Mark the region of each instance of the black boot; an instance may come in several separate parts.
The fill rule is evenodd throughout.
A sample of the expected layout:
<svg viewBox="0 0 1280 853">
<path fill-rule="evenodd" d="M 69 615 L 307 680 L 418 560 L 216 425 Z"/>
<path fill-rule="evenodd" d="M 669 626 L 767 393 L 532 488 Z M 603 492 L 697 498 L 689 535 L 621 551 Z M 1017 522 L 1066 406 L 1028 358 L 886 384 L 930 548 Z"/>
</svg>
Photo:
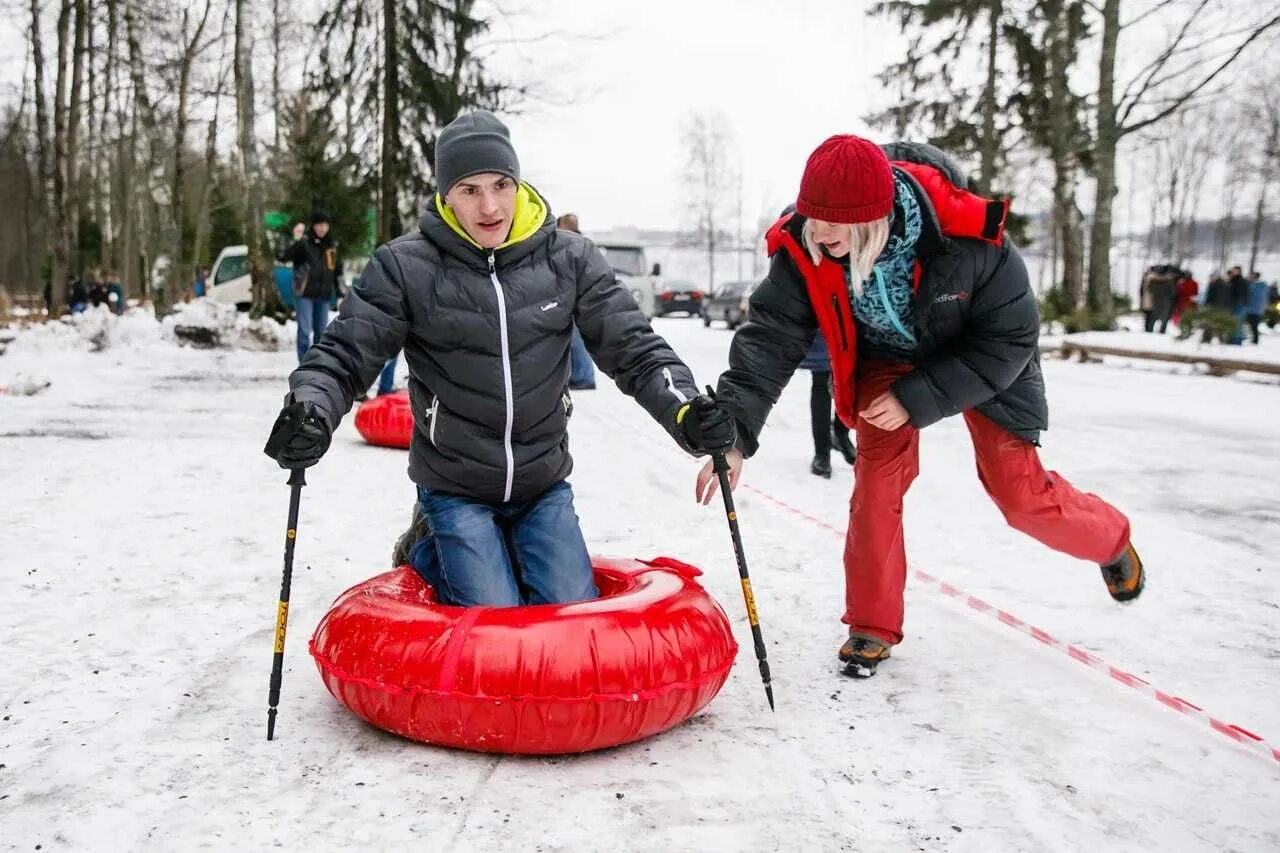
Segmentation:
<svg viewBox="0 0 1280 853">
<path fill-rule="evenodd" d="M 831 439 L 833 447 L 838 451 L 847 463 L 852 466 L 856 460 L 856 448 L 852 441 L 848 430 L 844 429 L 842 424 L 837 425 L 833 423 L 831 430 Z"/>
<path fill-rule="evenodd" d="M 859 635 L 849 637 L 838 651 L 838 658 L 845 667 L 844 674 L 857 678 L 867 678 L 873 676 L 879 663 L 890 657 L 890 647 L 877 639 Z"/>
<path fill-rule="evenodd" d="M 829 458 L 826 454 L 818 454 L 813 458 L 810 469 L 812 474 L 828 479 L 830 479 L 832 472 L 831 466 Z"/>
<path fill-rule="evenodd" d="M 1109 593 L 1118 602 L 1126 602 L 1136 599 L 1143 591 L 1145 584 L 1145 571 L 1141 560 L 1131 543 L 1128 543 L 1124 551 L 1117 560 L 1100 568 Z"/>
<path fill-rule="evenodd" d="M 420 504 L 415 501 L 409 528 L 397 539 L 393 551 L 392 566 L 397 567 L 408 564 L 410 560 L 409 556 L 412 548 L 416 543 L 427 536 L 429 531 L 425 518 L 422 514 Z"/>
</svg>

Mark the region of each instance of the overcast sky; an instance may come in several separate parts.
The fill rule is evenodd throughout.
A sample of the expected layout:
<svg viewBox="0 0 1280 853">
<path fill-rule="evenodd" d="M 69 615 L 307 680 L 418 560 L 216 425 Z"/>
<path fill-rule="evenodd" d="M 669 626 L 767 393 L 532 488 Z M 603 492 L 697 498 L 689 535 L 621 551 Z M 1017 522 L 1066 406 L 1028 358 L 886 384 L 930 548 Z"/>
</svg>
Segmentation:
<svg viewBox="0 0 1280 853">
<path fill-rule="evenodd" d="M 841 132 L 869 132 L 861 117 L 884 100 L 874 74 L 904 49 L 904 38 L 882 21 L 864 18 L 865 3 L 836 0 L 768 2 L 761 0 L 622 0 L 556 0 L 516 18 L 520 31 L 560 30 L 601 36 L 595 39 L 562 38 L 502 50 L 501 66 L 532 71 L 553 94 L 581 93 L 570 107 L 534 103 L 509 122 L 525 176 L 549 198 L 555 210 L 577 212 L 585 230 L 621 225 L 667 228 L 679 226 L 687 196 L 679 177 L 686 158 L 680 139 L 681 124 L 692 112 L 721 111 L 733 129 L 744 178 L 743 207 L 746 224 L 792 200 L 808 153 L 829 135 Z"/>
</svg>

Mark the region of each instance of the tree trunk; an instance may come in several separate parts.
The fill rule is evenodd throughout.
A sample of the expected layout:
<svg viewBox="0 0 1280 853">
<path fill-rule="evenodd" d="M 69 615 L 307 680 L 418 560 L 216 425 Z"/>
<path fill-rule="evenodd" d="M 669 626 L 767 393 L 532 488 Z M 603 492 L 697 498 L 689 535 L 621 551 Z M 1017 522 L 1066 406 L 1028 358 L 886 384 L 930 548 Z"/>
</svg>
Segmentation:
<svg viewBox="0 0 1280 853">
<path fill-rule="evenodd" d="M 1082 216 L 1076 201 L 1079 165 L 1072 141 L 1074 99 L 1069 87 L 1069 68 L 1074 47 L 1067 42 L 1066 11 L 1062 11 L 1047 37 L 1049 101 L 1049 154 L 1054 167 L 1053 197 L 1056 223 L 1059 231 L 1063 270 L 1061 285 L 1064 304 L 1071 313 L 1081 306 L 1083 294 L 1083 247 Z"/>
<path fill-rule="evenodd" d="M 216 185 L 217 151 L 216 145 L 218 120 L 220 104 L 220 93 L 215 98 L 213 118 L 208 123 L 206 140 L 204 166 L 204 180 L 197 216 L 196 231 L 192 258 L 195 265 L 201 268 L 210 262 L 208 242 L 210 238 L 211 224 L 209 208 L 212 202 L 213 191 Z"/>
<path fill-rule="evenodd" d="M 134 270 L 138 224 L 136 220 L 134 197 L 137 165 L 136 142 L 139 124 L 137 103 L 135 98 L 131 103 L 126 125 L 126 118 L 123 114 L 119 115 L 120 133 L 117 148 L 117 168 L 119 175 L 120 240 L 117 249 L 126 296 L 141 295 L 141 276 Z"/>
<path fill-rule="evenodd" d="M 1248 271 L 1256 270 L 1263 224 L 1265 216 L 1266 199 L 1269 188 L 1269 180 L 1264 176 L 1258 194 L 1258 198 L 1252 232 L 1251 247 Z"/>
<path fill-rule="evenodd" d="M 1096 190 L 1090 240 L 1088 279 L 1088 305 L 1099 321 L 1100 328 L 1110 328 L 1114 301 L 1112 297 L 1110 252 L 1112 246 L 1113 204 L 1116 193 L 1116 152 L 1118 140 L 1114 86 L 1115 53 L 1120 26 L 1120 0 L 1104 0 L 1102 18 L 1103 25 L 1096 110 L 1097 124 L 1093 153 Z"/>
<path fill-rule="evenodd" d="M 68 246 L 65 240 L 66 228 L 67 127 L 68 117 L 66 105 L 68 83 L 67 78 L 67 56 L 71 19 L 73 9 L 71 0 L 62 0 L 57 23 L 57 68 L 53 108 L 52 214 L 48 226 L 52 248 L 51 269 L 52 294 L 54 305 L 65 305 L 67 295 L 67 281 L 69 265 Z"/>
<path fill-rule="evenodd" d="M 42 270 L 49 261 L 51 252 L 49 220 L 50 165 L 49 160 L 50 143 L 48 110 L 46 100 L 45 62 L 41 32 L 39 0 L 31 0 L 31 36 L 34 71 L 34 97 L 36 120 L 37 179 L 35 183 L 37 190 L 36 196 L 38 204 L 37 214 L 43 235 L 43 244 L 40 248 L 43 255 Z M 54 291 L 54 305 L 61 305 L 57 287 L 56 277 L 53 281 Z"/>
<path fill-rule="evenodd" d="M 140 42 L 136 0 L 124 0 L 124 14 L 129 52 L 129 66 L 133 89 L 134 112 L 132 119 L 134 145 L 140 137 L 146 140 L 146 157 L 139 177 L 136 165 L 136 152 L 130 152 L 134 166 L 131 183 L 131 193 L 124 202 L 132 208 L 134 249 L 133 254 L 139 262 L 138 277 L 140 295 L 144 300 L 153 298 L 150 263 L 153 258 L 154 236 L 160 217 L 154 189 L 162 186 L 157 174 L 161 171 L 161 141 L 153 107 L 146 88 L 145 68 Z"/>
<path fill-rule="evenodd" d="M 1000 148 L 1000 141 L 995 130 L 997 69 L 1000 19 L 1002 12 L 1002 0 L 990 0 L 988 8 L 988 32 L 985 81 L 982 99 L 982 126 L 980 146 L 979 190 L 983 193 L 992 194 L 996 178 L 996 166 Z"/>
<path fill-rule="evenodd" d="M 272 268 L 263 255 L 263 231 L 260 181 L 254 125 L 254 92 L 249 34 L 250 28 L 246 0 L 235 0 L 234 72 L 237 112 L 238 166 L 241 183 L 246 195 L 246 219 L 244 230 L 247 245 L 253 295 L 252 316 L 259 317 L 270 312 L 274 288 L 271 283 Z"/>
<path fill-rule="evenodd" d="M 280 81 L 280 59 L 282 51 L 282 27 L 280 5 L 279 0 L 272 0 L 271 12 L 272 16 L 272 100 L 273 122 L 273 150 L 277 162 L 282 150 L 281 135 L 281 119 L 282 115 Z"/>
<path fill-rule="evenodd" d="M 97 140 L 102 167 L 101 181 L 95 188 L 96 196 L 92 203 L 102 231 L 102 264 L 116 274 L 120 274 L 119 262 L 115 255 L 115 217 L 113 213 L 115 205 L 115 174 L 106 145 L 106 124 L 111 113 L 111 101 L 115 95 L 116 48 L 119 44 L 116 29 L 115 0 L 106 0 L 106 64 L 102 72 L 102 115 Z M 123 133 L 124 127 L 116 127 L 116 132 Z"/>
<path fill-rule="evenodd" d="M 99 189 L 99 147 L 102 137 L 99 132 L 98 97 L 100 83 L 94 61 L 98 53 L 95 38 L 94 14 L 95 0 L 87 0 L 86 65 L 88 88 L 86 104 L 86 128 L 88 137 L 85 155 L 82 159 L 79 183 L 82 188 L 80 193 L 82 217 L 87 213 L 91 221 L 101 230 L 101 195 Z M 97 255 L 89 262 L 101 269 L 101 238 Z"/>
<path fill-rule="evenodd" d="M 73 65 L 67 128 L 67 166 L 66 175 L 67 187 L 65 197 L 66 213 L 63 224 L 66 230 L 65 240 L 72 269 L 78 274 L 82 268 L 80 253 L 79 229 L 81 201 L 80 170 L 80 134 L 85 64 L 85 43 L 88 18 L 85 0 L 75 0 L 75 30 L 73 50 Z"/>
<path fill-rule="evenodd" d="M 397 21 L 397 0 L 383 0 L 383 119 L 381 152 L 380 201 L 381 207 L 378 219 L 378 243 L 386 243 L 400 232 L 399 211 L 399 159 L 398 155 L 400 118 L 399 111 L 399 63 L 398 58 L 399 36 Z"/>
<path fill-rule="evenodd" d="M 184 43 L 179 65 L 178 103 L 175 121 L 172 186 L 171 193 L 171 224 L 174 232 L 171 244 L 171 262 L 169 280 L 170 294 L 175 298 L 186 289 L 186 282 L 194 279 L 187 267 L 185 232 L 186 228 L 186 206 L 185 195 L 186 173 L 186 139 L 189 120 L 189 92 L 192 65 L 200 48 L 200 42 L 212 4 L 206 0 L 202 16 L 189 40 L 185 41 L 187 37 L 189 14 L 185 8 L 182 14 Z"/>
</svg>

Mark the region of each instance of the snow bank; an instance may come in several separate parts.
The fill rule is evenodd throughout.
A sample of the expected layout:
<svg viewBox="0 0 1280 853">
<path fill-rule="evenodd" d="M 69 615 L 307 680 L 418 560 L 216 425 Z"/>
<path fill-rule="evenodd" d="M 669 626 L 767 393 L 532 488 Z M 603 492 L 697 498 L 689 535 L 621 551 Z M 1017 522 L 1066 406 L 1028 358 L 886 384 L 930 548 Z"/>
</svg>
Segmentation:
<svg viewBox="0 0 1280 853">
<path fill-rule="evenodd" d="M 163 334 L 166 340 L 200 346 L 270 352 L 285 350 L 292 346 L 295 335 L 292 323 L 282 325 L 270 319 L 251 319 L 231 306 L 198 300 L 176 306 L 174 313 L 163 319 Z"/>
<path fill-rule="evenodd" d="M 173 313 L 158 321 L 151 306 L 130 308 L 124 315 L 115 315 L 104 306 L 87 310 L 80 314 L 65 316 L 56 321 L 34 325 L 21 330 L 6 350 L 11 353 L 100 352 L 115 349 L 136 349 L 159 345 L 203 345 L 213 347 L 268 352 L 288 350 L 292 345 L 294 335 L 292 323 L 283 326 L 270 319 L 252 320 L 232 307 L 202 301 L 176 306 Z"/>
<path fill-rule="evenodd" d="M 135 309 L 122 316 L 113 315 L 104 305 L 51 322 L 29 326 L 20 332 L 7 350 L 12 353 L 27 353 L 85 351 L 100 351 L 122 347 L 136 347 L 159 342 L 159 325 L 150 309 Z"/>
</svg>

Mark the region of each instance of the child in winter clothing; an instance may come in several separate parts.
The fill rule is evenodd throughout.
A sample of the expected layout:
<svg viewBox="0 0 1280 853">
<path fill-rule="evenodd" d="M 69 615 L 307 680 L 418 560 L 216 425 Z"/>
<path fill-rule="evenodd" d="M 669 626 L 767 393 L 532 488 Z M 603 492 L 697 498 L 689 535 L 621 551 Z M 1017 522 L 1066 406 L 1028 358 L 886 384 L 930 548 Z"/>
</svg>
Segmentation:
<svg viewBox="0 0 1280 853">
<path fill-rule="evenodd" d="M 857 136 L 835 136 L 818 146 L 806 165 L 794 214 L 785 215 L 767 233 L 771 269 L 752 295 L 748 322 L 736 332 L 717 396 L 738 422 L 738 448 L 729 455 L 731 485 L 737 481 L 744 459 L 754 453 L 768 414 L 819 327 L 829 346 L 837 414 L 858 433 L 855 478 L 845 555 L 847 640 L 838 653 L 849 675 L 868 676 L 901 640 L 906 563 L 903 536 L 903 497 L 917 474 L 919 431 L 948 416 L 963 415 L 972 438 L 981 481 L 1011 525 L 1059 551 L 1099 564 L 1109 593 L 1119 602 L 1134 599 L 1143 591 L 1144 569 L 1129 540 L 1129 522 L 1117 509 L 1043 468 L 1036 449 L 1048 419 L 1038 354 L 1039 319 L 1024 265 L 1003 231 L 1008 202 L 988 201 L 968 192 L 952 161 L 932 146 L 892 145 L 885 149 Z M 717 487 L 709 465 L 698 474 L 697 496 L 708 503 Z"/>
</svg>

